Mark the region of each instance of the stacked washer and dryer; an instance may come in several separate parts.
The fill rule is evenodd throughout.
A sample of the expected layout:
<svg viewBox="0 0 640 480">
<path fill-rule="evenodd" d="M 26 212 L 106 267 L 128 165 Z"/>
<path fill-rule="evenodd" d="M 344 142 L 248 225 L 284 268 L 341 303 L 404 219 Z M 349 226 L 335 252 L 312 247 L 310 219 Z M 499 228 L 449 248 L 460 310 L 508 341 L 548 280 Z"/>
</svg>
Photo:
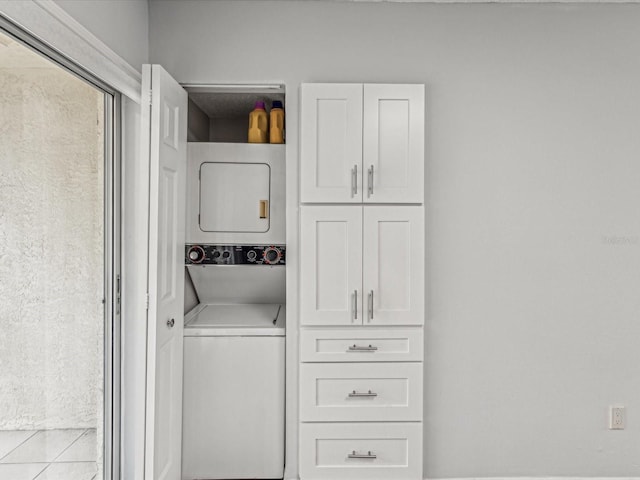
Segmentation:
<svg viewBox="0 0 640 480">
<path fill-rule="evenodd" d="M 183 431 L 182 480 L 213 479 L 283 478 L 284 464 L 285 394 L 285 328 L 286 310 L 285 287 L 285 145 L 226 144 L 222 143 L 189 143 L 188 148 L 186 245 L 185 260 L 188 290 L 185 295 L 193 306 L 185 315 L 184 342 Z"/>
</svg>

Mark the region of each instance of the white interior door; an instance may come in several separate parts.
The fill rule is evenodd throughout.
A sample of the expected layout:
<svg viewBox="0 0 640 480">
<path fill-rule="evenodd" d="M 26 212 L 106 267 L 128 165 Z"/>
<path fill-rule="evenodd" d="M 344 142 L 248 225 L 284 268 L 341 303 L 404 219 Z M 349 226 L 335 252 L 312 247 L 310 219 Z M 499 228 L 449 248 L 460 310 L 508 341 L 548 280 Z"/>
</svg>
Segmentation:
<svg viewBox="0 0 640 480">
<path fill-rule="evenodd" d="M 301 323 L 307 325 L 362 325 L 362 206 L 303 206 L 301 210 Z"/>
<path fill-rule="evenodd" d="M 423 203 L 424 163 L 424 85 L 365 84 L 364 91 L 363 176 L 365 175 L 364 190 L 364 201 L 375 203 Z"/>
<path fill-rule="evenodd" d="M 318 202 L 335 203 L 361 203 L 362 196 L 362 84 L 302 84 L 301 92 L 301 202 L 306 203 Z"/>
<path fill-rule="evenodd" d="M 364 206 L 363 283 L 366 315 L 364 321 L 364 325 L 420 325 L 424 323 L 424 209 L 420 206 Z"/>
<path fill-rule="evenodd" d="M 160 65 L 143 65 L 142 98 L 142 132 L 149 137 L 142 139 L 144 159 L 147 155 L 150 163 L 149 218 L 149 264 L 148 281 L 149 303 L 147 327 L 147 381 L 145 478 L 149 480 L 179 480 L 181 475 L 181 428 L 182 408 L 184 264 L 186 178 L 187 94 Z"/>
</svg>

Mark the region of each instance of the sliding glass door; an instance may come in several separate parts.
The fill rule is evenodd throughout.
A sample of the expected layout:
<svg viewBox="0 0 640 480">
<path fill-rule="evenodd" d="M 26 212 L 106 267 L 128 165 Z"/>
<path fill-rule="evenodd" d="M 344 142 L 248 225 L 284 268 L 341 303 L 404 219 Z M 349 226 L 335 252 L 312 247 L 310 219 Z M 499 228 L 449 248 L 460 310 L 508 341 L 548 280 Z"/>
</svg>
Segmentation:
<svg viewBox="0 0 640 480">
<path fill-rule="evenodd" d="M 117 117 L 117 97 L 74 66 L 15 30 L 0 31 L 0 330 L 0 480 L 39 479 L 96 480 L 116 478 L 112 470 L 117 461 L 118 385 L 119 266 L 117 139 L 114 121 Z"/>
</svg>

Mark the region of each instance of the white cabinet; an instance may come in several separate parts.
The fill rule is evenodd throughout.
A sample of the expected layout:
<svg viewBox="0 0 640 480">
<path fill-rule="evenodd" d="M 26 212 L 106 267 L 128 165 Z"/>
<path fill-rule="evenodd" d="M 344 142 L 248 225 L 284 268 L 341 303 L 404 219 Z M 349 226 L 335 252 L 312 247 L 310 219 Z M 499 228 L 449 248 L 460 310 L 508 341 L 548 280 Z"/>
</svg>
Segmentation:
<svg viewBox="0 0 640 480">
<path fill-rule="evenodd" d="M 378 364 L 358 363 L 333 364 L 305 363 L 301 366 L 300 377 L 300 419 L 305 422 L 324 421 L 422 421 L 422 363 L 382 363 Z"/>
<path fill-rule="evenodd" d="M 329 84 L 304 84 L 301 89 L 300 232 L 300 379 L 300 480 L 364 479 L 422 480 L 423 359 L 424 287 L 424 85 Z"/>
<path fill-rule="evenodd" d="M 363 147 L 363 173 L 366 177 L 366 189 L 363 193 L 364 202 L 387 203 L 423 203 L 424 165 L 424 85 L 398 85 L 364 84 Z"/>
<path fill-rule="evenodd" d="M 359 84 L 303 84 L 301 88 L 301 201 L 307 202 L 358 203 L 362 202 L 362 142 L 363 86 Z"/>
<path fill-rule="evenodd" d="M 340 208 L 333 206 L 303 206 L 301 210 L 301 321 L 303 325 L 422 325 L 424 315 L 424 229 L 423 208 L 414 206 L 347 206 Z"/>
<path fill-rule="evenodd" d="M 300 479 L 305 480 L 342 480 L 346 479 L 361 480 L 422 480 L 422 424 L 417 422 L 405 423 L 371 423 L 302 423 L 300 429 Z"/>
<path fill-rule="evenodd" d="M 392 329 L 385 327 L 372 327 L 364 329 L 360 327 L 344 327 L 327 329 L 328 328 L 304 328 L 300 333 L 300 353 L 302 362 L 422 362 L 423 356 L 423 333 L 421 329 L 413 327 L 396 327 Z"/>
<path fill-rule="evenodd" d="M 303 84 L 301 91 L 301 202 L 309 203 L 423 203 L 424 163 L 424 85 L 366 84 Z"/>
<path fill-rule="evenodd" d="M 303 323 L 329 325 L 348 325 L 362 323 L 362 207 L 352 206 L 343 208 L 314 206 L 302 207 L 301 222 L 301 303 Z"/>
<path fill-rule="evenodd" d="M 424 324 L 424 211 L 422 207 L 376 206 L 363 207 L 364 216 L 363 229 L 363 295 L 367 304 L 364 325 L 409 325 Z"/>
</svg>

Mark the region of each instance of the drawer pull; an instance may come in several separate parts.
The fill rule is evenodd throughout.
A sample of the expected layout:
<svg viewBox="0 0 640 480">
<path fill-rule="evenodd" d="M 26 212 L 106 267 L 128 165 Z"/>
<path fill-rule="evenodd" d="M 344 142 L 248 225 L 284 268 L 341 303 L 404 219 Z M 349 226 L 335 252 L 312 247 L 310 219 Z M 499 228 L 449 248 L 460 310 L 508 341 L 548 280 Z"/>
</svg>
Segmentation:
<svg viewBox="0 0 640 480">
<path fill-rule="evenodd" d="M 367 392 L 357 392 L 354 390 L 347 395 L 350 397 L 377 397 L 378 394 L 370 390 Z"/>
<path fill-rule="evenodd" d="M 366 346 L 358 346 L 355 344 L 351 346 L 349 346 L 347 351 L 350 352 L 360 352 L 375 351 L 379 348 L 378 347 L 370 345 Z"/>
<path fill-rule="evenodd" d="M 370 451 L 367 452 L 367 454 L 362 454 L 356 453 L 356 451 L 355 450 L 348 454 L 348 458 L 353 459 L 376 459 L 378 456 L 374 454 Z"/>
</svg>

